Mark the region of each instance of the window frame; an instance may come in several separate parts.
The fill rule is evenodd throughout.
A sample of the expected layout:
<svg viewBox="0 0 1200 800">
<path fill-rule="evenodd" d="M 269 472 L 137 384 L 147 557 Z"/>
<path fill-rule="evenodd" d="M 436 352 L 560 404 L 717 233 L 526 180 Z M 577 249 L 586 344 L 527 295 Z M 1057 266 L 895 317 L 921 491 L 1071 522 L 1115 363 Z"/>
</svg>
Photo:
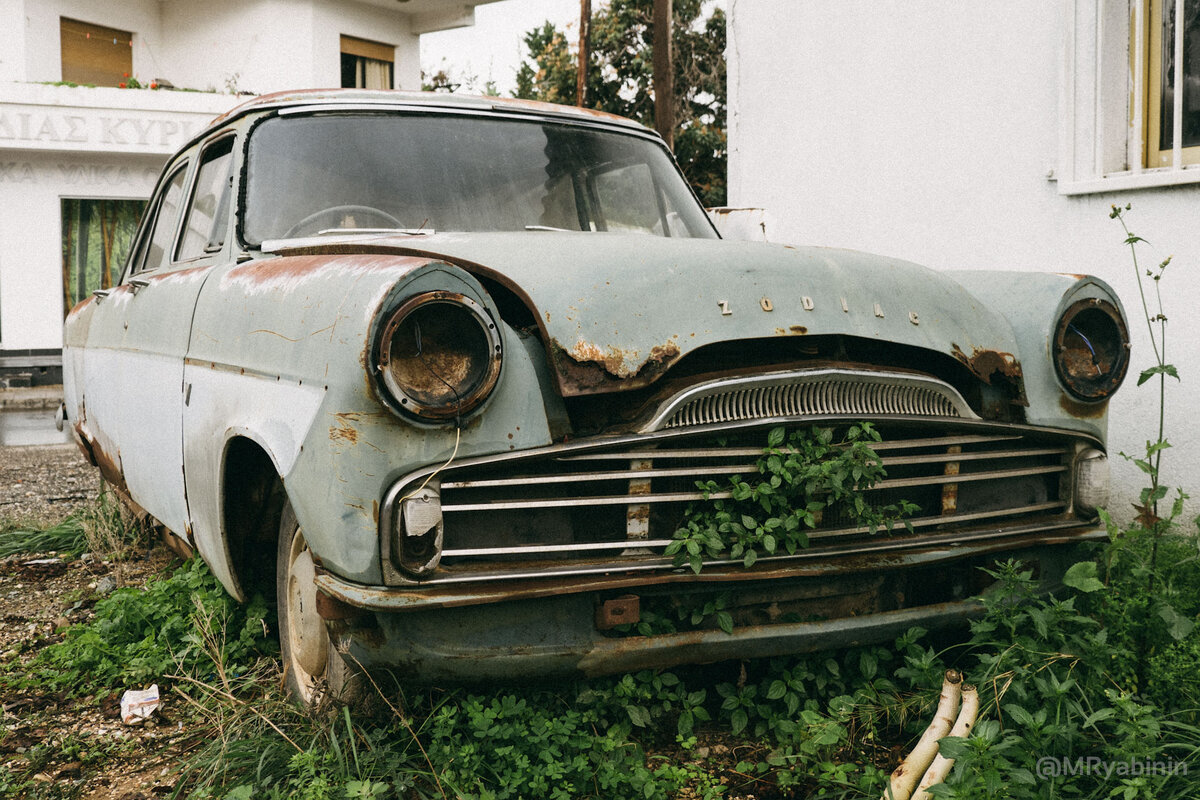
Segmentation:
<svg viewBox="0 0 1200 800">
<path fill-rule="evenodd" d="M 395 46 L 380 42 L 365 39 L 340 33 L 339 66 L 342 67 L 342 60 L 348 57 L 363 61 L 363 67 L 367 61 L 382 63 L 387 65 L 387 84 L 384 89 L 395 89 Z M 344 75 L 340 81 L 342 88 L 368 88 L 357 86 L 357 79 L 354 86 L 346 86 Z"/>
<path fill-rule="evenodd" d="M 1157 153 L 1169 155 L 1168 163 L 1151 165 L 1151 65 L 1161 61 L 1161 51 L 1153 50 L 1150 38 L 1154 6 L 1161 21 L 1162 0 L 1071 0 L 1063 4 L 1064 55 L 1060 80 L 1059 160 L 1051 175 L 1061 195 L 1077 195 L 1200 183 L 1200 148 L 1179 147 L 1183 92 L 1174 93 L 1175 147 Z M 1176 57 L 1176 85 L 1181 85 L 1182 62 Z M 1175 0 L 1181 10 L 1200 0 Z M 1177 26 L 1176 54 L 1182 42 L 1181 26 Z M 1184 152 L 1198 150 L 1194 163 Z"/>
<path fill-rule="evenodd" d="M 1149 12 L 1146 16 L 1145 31 L 1134 31 L 1134 36 L 1146 36 L 1146 72 L 1145 90 L 1146 150 L 1144 163 L 1147 168 L 1175 166 L 1175 147 L 1165 150 L 1160 149 L 1161 133 L 1164 48 L 1169 44 L 1173 49 L 1176 68 L 1173 83 L 1177 87 L 1184 83 L 1182 73 L 1184 35 L 1179 32 L 1180 23 L 1177 16 L 1175 41 L 1168 43 L 1162 42 L 1163 16 L 1167 0 L 1146 0 L 1149 4 Z M 1184 91 L 1176 91 L 1180 98 L 1173 104 L 1172 115 L 1173 126 L 1172 141 L 1180 140 L 1179 162 L 1181 166 L 1200 164 L 1200 144 L 1188 146 L 1182 145 L 1182 108 Z M 1175 6 L 1181 10 L 1200 0 L 1185 2 L 1174 0 Z"/>
<path fill-rule="evenodd" d="M 65 16 L 59 16 L 59 44 L 60 80 L 79 84 L 116 87 L 133 74 L 133 49 L 134 33 Z M 98 57 L 89 65 L 77 60 L 72 62 L 69 75 L 67 68 L 67 53 L 93 52 L 99 57 L 101 51 L 93 46 L 85 45 L 81 47 L 67 46 L 67 35 L 83 35 L 98 42 L 106 42 L 111 35 L 115 46 L 124 41 L 129 58 L 111 59 L 122 63 L 120 67 L 112 67 L 107 63 L 95 64 L 105 60 Z M 89 70 L 104 76 L 104 83 L 96 79 L 96 75 L 87 74 Z M 110 67 L 116 71 L 110 73 Z"/>
<path fill-rule="evenodd" d="M 181 197 L 187 197 L 192 164 L 191 151 L 189 154 L 175 162 L 163 172 L 147 206 L 147 210 L 138 233 L 135 247 L 131 249 L 130 256 L 121 279 L 122 285 L 137 275 L 158 270 L 165 266 L 169 268 L 173 262 L 169 259 L 162 265 L 147 270 L 145 264 L 151 239 L 156 228 L 166 194 L 174 178 L 181 173 L 184 175 Z M 182 202 L 177 212 L 169 248 L 165 253 L 174 253 L 185 206 Z"/>
<path fill-rule="evenodd" d="M 194 174 L 185 180 L 186 203 L 182 208 L 182 213 L 178 221 L 168 267 L 178 264 L 192 264 L 196 262 L 221 256 L 230 245 L 231 213 L 236 203 L 236 183 L 239 170 L 237 162 L 239 149 L 237 145 L 237 130 L 224 130 L 210 137 L 199 147 Z M 207 243 L 200 253 L 185 259 L 180 256 L 186 237 L 187 224 L 194 206 L 199 185 L 199 179 L 206 163 L 205 157 L 215 147 L 222 146 L 229 142 L 229 164 L 227 176 L 228 185 L 225 189 L 214 214 L 214 222 L 211 230 L 215 231 L 218 218 L 223 216 L 224 236 L 220 246 L 214 247 Z"/>
</svg>

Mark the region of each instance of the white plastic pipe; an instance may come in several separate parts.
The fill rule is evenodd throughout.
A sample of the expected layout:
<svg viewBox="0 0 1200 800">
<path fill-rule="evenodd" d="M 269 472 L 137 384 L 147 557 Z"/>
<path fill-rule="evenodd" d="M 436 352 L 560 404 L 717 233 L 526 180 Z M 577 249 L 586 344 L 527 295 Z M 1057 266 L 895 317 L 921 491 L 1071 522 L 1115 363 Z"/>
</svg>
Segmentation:
<svg viewBox="0 0 1200 800">
<path fill-rule="evenodd" d="M 979 706 L 978 692 L 974 686 L 962 686 L 961 697 L 961 709 L 949 734 L 953 737 L 966 738 L 976 722 Z M 946 758 L 939 752 L 925 773 L 912 800 L 933 800 L 928 788 L 945 780 L 954 763 L 954 759 Z"/>
<path fill-rule="evenodd" d="M 962 675 L 957 670 L 947 670 L 936 712 L 933 719 L 912 751 L 891 774 L 889 787 L 881 800 L 908 800 L 938 753 L 938 741 L 948 735 L 956 720 L 961 692 Z"/>
</svg>

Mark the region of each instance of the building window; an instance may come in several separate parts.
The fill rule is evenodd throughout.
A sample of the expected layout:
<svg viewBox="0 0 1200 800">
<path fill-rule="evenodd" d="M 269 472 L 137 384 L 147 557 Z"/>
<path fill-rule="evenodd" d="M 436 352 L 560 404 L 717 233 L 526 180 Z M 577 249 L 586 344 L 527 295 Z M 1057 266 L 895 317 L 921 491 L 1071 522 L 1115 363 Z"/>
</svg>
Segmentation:
<svg viewBox="0 0 1200 800">
<path fill-rule="evenodd" d="M 394 63 L 395 46 L 341 35 L 341 87 L 346 88 L 387 89 L 393 88 Z"/>
<path fill-rule="evenodd" d="M 1164 167 L 1174 165 L 1174 136 L 1179 133 L 1182 143 L 1180 156 L 1183 164 L 1200 164 L 1200 0 L 1191 0 L 1183 4 L 1183 24 L 1177 34 L 1179 4 L 1173 0 L 1150 0 L 1147 89 L 1147 167 Z M 1182 83 L 1180 125 L 1175 124 L 1175 99 L 1177 80 Z"/>
<path fill-rule="evenodd" d="M 91 295 L 94 290 L 111 288 L 118 280 L 132 244 L 142 212 L 146 203 L 142 200 L 96 199 L 63 199 L 62 204 L 62 224 L 64 315 L 79 302 Z"/>
<path fill-rule="evenodd" d="M 1061 96 L 1060 159 L 1054 174 L 1060 193 L 1068 195 L 1200 183 L 1200 0 L 1072 0 L 1066 4 L 1065 55 Z"/>
<path fill-rule="evenodd" d="M 69 19 L 60 18 L 62 80 L 74 83 L 115 87 L 127 80 L 132 73 L 132 33 Z"/>
</svg>

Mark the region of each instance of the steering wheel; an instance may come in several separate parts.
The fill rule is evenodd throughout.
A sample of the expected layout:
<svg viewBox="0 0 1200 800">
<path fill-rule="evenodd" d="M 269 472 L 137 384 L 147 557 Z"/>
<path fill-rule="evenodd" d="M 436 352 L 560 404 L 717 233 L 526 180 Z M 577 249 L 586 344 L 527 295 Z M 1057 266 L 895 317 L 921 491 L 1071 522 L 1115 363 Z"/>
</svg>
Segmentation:
<svg viewBox="0 0 1200 800">
<path fill-rule="evenodd" d="M 398 228 L 403 227 L 398 219 L 384 211 L 370 206 L 349 204 L 329 207 L 308 215 L 288 229 L 283 238 L 292 238 L 311 228 L 313 232 L 337 227 L 348 216 L 364 215 L 387 224 L 371 226 L 361 224 L 359 220 L 355 219 L 355 227 L 379 227 Z"/>
</svg>

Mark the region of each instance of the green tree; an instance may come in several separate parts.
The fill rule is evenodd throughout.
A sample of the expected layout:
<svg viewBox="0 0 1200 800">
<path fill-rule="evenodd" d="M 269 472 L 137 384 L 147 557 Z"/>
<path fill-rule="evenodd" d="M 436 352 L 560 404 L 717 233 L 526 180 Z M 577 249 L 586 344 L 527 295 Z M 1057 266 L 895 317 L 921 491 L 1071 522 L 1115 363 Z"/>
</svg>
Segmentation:
<svg viewBox="0 0 1200 800">
<path fill-rule="evenodd" d="M 726 172 L 727 150 L 726 120 L 725 15 L 721 8 L 708 8 L 705 0 L 673 0 L 673 42 L 676 129 L 675 154 L 684 174 L 707 207 L 726 203 Z M 592 15 L 591 58 L 588 67 L 588 105 L 593 108 L 629 117 L 653 128 L 655 100 L 652 89 L 653 0 L 612 0 Z M 574 105 L 576 81 L 576 51 L 564 33 L 548 22 L 526 34 L 525 43 L 531 56 L 518 69 L 515 97 Z"/>
</svg>

